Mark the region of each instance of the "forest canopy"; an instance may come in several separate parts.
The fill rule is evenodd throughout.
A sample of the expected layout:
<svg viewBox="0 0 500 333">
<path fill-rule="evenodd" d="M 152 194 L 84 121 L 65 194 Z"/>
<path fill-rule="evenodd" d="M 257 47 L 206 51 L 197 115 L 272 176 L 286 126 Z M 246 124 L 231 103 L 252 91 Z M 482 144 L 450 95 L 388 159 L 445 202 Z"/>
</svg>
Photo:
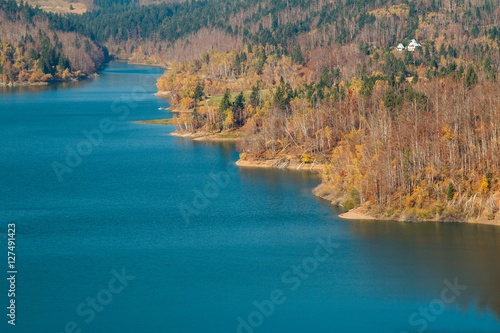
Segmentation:
<svg viewBox="0 0 500 333">
<path fill-rule="evenodd" d="M 107 57 L 107 50 L 88 37 L 82 36 L 75 32 L 58 30 L 51 26 L 51 22 L 56 16 L 22 2 L 18 5 L 14 0 L 0 0 L 0 82 L 9 84 L 45 82 L 52 81 L 78 79 L 93 73 L 102 67 Z"/>
</svg>

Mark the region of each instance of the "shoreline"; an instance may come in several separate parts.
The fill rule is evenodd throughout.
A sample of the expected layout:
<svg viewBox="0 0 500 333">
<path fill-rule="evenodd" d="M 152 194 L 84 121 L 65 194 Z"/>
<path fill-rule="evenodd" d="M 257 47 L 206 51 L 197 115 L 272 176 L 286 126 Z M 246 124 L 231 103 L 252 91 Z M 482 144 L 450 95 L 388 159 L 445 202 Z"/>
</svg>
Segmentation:
<svg viewBox="0 0 500 333">
<path fill-rule="evenodd" d="M 189 133 L 191 132 L 184 133 L 176 131 L 173 132 L 168 134 L 168 135 L 192 139 L 194 141 L 221 141 L 236 142 L 242 139 L 238 136 L 231 137 L 229 136 L 225 136 L 218 133 L 209 133 L 203 132 Z"/>
<path fill-rule="evenodd" d="M 99 73 L 104 69 L 101 68 L 93 73 L 83 75 L 78 77 L 74 77 L 66 79 L 58 78 L 47 81 L 42 81 L 30 82 L 26 81 L 22 82 L 0 82 L 0 87 L 22 87 L 43 86 L 54 85 L 52 84 L 62 83 L 77 82 L 93 78 L 99 77 Z M 132 62 L 126 59 L 116 58 L 108 61 L 104 63 L 102 67 L 104 67 L 111 63 L 124 63 L 133 65 L 154 67 L 161 68 L 167 70 L 169 69 L 168 65 L 160 64 L 153 64 L 136 62 Z M 161 96 L 161 94 L 155 93 L 156 96 Z M 182 111 L 170 111 L 173 112 L 184 112 Z M 168 92 L 165 93 L 168 94 Z"/>
<path fill-rule="evenodd" d="M 31 82 L 33 83 L 27 82 L 18 82 L 8 83 L 0 82 L 0 87 L 17 87 L 40 86 L 46 86 L 56 82 Z"/>
<path fill-rule="evenodd" d="M 231 136 L 231 133 L 226 134 L 226 135 L 218 133 L 197 132 L 193 133 L 189 132 L 180 132 L 176 131 L 167 134 L 169 135 L 180 137 L 189 138 L 195 141 L 223 141 L 236 142 L 240 140 L 239 133 L 235 132 L 236 136 Z M 165 119 L 158 119 L 148 120 L 132 121 L 135 123 L 147 124 L 166 125 L 175 125 L 174 118 L 167 118 Z"/>
<path fill-rule="evenodd" d="M 409 223 L 434 222 L 435 223 L 455 223 L 478 224 L 500 226 L 500 211 L 496 213 L 493 219 L 488 219 L 486 214 L 484 213 L 474 218 L 462 219 L 458 218 L 454 219 L 441 218 L 437 215 L 432 218 L 425 218 L 416 216 L 414 211 L 408 210 L 404 210 L 396 215 L 386 216 L 375 213 L 371 204 L 368 202 L 365 204 L 344 212 L 337 214 L 339 218 L 350 220 L 366 220 L 389 221 L 393 221 Z M 342 208 L 349 196 L 335 193 L 331 191 L 328 185 L 321 183 L 313 189 L 313 195 L 327 201 L 330 205 Z"/>
<path fill-rule="evenodd" d="M 349 211 L 339 214 L 338 216 L 343 219 L 354 220 L 377 220 L 376 218 L 363 212 L 359 212 L 359 208 L 356 208 Z"/>
<path fill-rule="evenodd" d="M 436 218 L 432 219 L 419 219 L 415 221 L 405 219 L 401 217 L 382 217 L 371 215 L 366 206 L 361 206 L 337 215 L 339 218 L 347 220 L 360 220 L 383 221 L 396 221 L 408 223 L 430 222 L 443 223 L 459 223 L 476 224 L 500 226 L 500 221 L 496 220 L 487 220 L 482 216 L 464 221 L 441 221 Z M 255 160 L 239 159 L 234 163 L 241 168 L 251 168 L 284 169 L 307 171 L 315 171 L 319 173 L 323 170 L 325 164 L 315 163 L 302 163 L 295 161 L 292 157 L 284 156 L 279 158 L 264 160 Z M 194 141 L 211 141 L 215 142 L 220 141 L 236 142 L 240 140 L 239 134 L 235 137 L 221 137 L 219 133 L 196 132 L 196 133 L 174 131 L 168 135 L 180 137 L 189 138 Z M 320 188 L 323 183 L 321 183 L 312 191 L 313 195 L 329 201 L 329 204 L 333 206 L 342 207 L 338 199 L 334 200 L 326 195 L 318 195 L 316 189 Z M 136 121 L 139 123 L 160 124 L 161 119 L 157 120 L 143 121 Z M 172 92 L 162 91 L 154 95 L 167 95 Z M 175 112 L 168 108 L 170 112 Z"/>
<path fill-rule="evenodd" d="M 265 160 L 254 160 L 240 159 L 234 163 L 241 168 L 268 168 L 297 170 L 314 171 L 320 172 L 323 168 L 325 164 L 317 163 L 300 163 L 295 161 L 289 157 L 278 158 Z M 194 132 L 196 133 L 175 131 L 167 135 L 179 137 L 188 138 L 194 141 L 221 142 L 233 142 L 235 143 L 241 140 L 240 133 L 236 132 L 233 132 L 235 136 L 230 137 L 220 133 Z M 141 123 L 156 123 L 152 121 L 138 121 Z"/>
<path fill-rule="evenodd" d="M 168 64 L 155 63 L 139 62 L 134 61 L 129 59 L 130 58 L 122 58 L 118 56 L 114 55 L 113 54 L 113 59 L 112 59 L 106 63 L 124 63 L 132 65 L 145 66 L 160 68 L 168 70 L 169 68 Z"/>
<path fill-rule="evenodd" d="M 500 226 L 500 221 L 496 220 L 488 220 L 480 217 L 478 218 L 471 218 L 467 220 L 463 221 L 444 221 L 436 219 L 425 219 L 414 221 L 406 220 L 402 218 L 390 217 L 383 217 L 385 218 L 370 215 L 367 211 L 366 207 L 361 206 L 353 209 L 349 211 L 339 214 L 338 217 L 348 220 L 365 220 L 388 221 L 392 221 L 408 223 L 435 222 L 433 223 L 448 223 L 471 224 L 476 224 L 487 225 Z"/>
<path fill-rule="evenodd" d="M 99 77 L 99 72 L 94 73 L 77 77 L 67 78 L 69 79 L 63 79 L 59 78 L 47 81 L 43 81 L 27 82 L 29 81 L 17 82 L 19 81 L 6 83 L 4 82 L 0 82 L 0 87 L 26 87 L 47 86 L 52 85 L 60 83 L 64 83 L 77 82 L 93 78 Z"/>
<path fill-rule="evenodd" d="M 167 118 L 165 119 L 156 119 L 150 120 L 132 121 L 135 123 L 149 124 L 168 125 L 174 125 L 173 118 Z"/>
<path fill-rule="evenodd" d="M 240 159 L 234 163 L 240 167 L 247 168 L 264 168 L 285 169 L 307 171 L 315 171 L 320 172 L 323 168 L 324 165 L 319 163 L 300 163 L 283 158 L 276 158 L 278 159 L 258 160 L 244 160 Z"/>
</svg>

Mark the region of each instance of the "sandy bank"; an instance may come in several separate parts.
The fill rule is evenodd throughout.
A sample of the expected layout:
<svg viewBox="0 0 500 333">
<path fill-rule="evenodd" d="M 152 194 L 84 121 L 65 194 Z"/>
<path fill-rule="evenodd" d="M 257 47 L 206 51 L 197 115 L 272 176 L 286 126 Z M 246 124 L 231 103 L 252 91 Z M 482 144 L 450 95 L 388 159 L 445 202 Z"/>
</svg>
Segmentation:
<svg viewBox="0 0 500 333">
<path fill-rule="evenodd" d="M 294 161 L 282 159 L 262 160 L 243 160 L 239 159 L 235 164 L 241 167 L 258 168 L 270 168 L 285 169 L 306 170 L 321 171 L 323 168 L 323 164 L 313 163 L 299 163 Z"/>
<path fill-rule="evenodd" d="M 157 92 L 153 95 L 161 97 L 168 96 L 172 93 L 169 91 L 159 91 Z"/>
<path fill-rule="evenodd" d="M 367 214 L 366 212 L 362 211 L 358 208 L 357 208 L 341 214 L 338 216 L 344 219 L 359 220 L 375 220 L 376 218 L 372 216 Z"/>
<path fill-rule="evenodd" d="M 446 216 L 439 216 L 437 215 L 432 218 L 425 218 L 417 215 L 415 210 L 410 210 L 398 211 L 398 213 L 391 216 L 382 215 L 376 212 L 385 210 L 380 207 L 373 206 L 370 202 L 366 202 L 365 205 L 355 208 L 345 213 L 339 214 L 339 217 L 344 219 L 359 220 L 381 220 L 385 221 L 389 220 L 393 221 L 417 223 L 421 222 L 454 223 L 483 224 L 500 226 L 500 210 L 492 218 L 488 219 L 488 215 L 484 213 L 478 217 L 466 219 L 464 218 L 450 218 Z M 332 206 L 343 207 L 348 197 L 345 193 L 343 194 L 333 190 L 331 186 L 322 183 L 312 190 L 313 195 L 328 201 Z"/>
<path fill-rule="evenodd" d="M 486 217 L 482 216 L 478 218 L 470 219 L 463 221 L 451 221 L 441 220 L 436 218 L 432 219 L 409 220 L 403 217 L 376 217 L 368 214 L 366 209 L 363 207 L 359 207 L 352 210 L 341 214 L 338 216 L 344 219 L 359 220 L 387 220 L 403 222 L 417 222 L 415 223 L 424 222 L 449 223 L 459 223 L 476 224 L 493 225 L 500 226 L 500 220 L 488 220 Z"/>
<path fill-rule="evenodd" d="M 190 132 L 185 133 L 176 131 L 169 134 L 170 135 L 180 137 L 190 138 L 194 141 L 223 141 L 236 142 L 241 139 L 237 134 L 211 133 L 202 132 L 188 133 Z"/>
<path fill-rule="evenodd" d="M 411 221 L 401 217 L 377 217 L 369 215 L 364 207 L 360 207 L 338 215 L 340 218 L 354 220 L 387 220 L 403 222 L 426 222 L 449 223 L 459 223 L 476 224 L 493 225 L 500 226 L 500 220 L 489 220 L 483 216 L 478 218 L 470 219 L 463 221 L 447 221 L 435 219 L 423 219 L 416 221 Z"/>
</svg>

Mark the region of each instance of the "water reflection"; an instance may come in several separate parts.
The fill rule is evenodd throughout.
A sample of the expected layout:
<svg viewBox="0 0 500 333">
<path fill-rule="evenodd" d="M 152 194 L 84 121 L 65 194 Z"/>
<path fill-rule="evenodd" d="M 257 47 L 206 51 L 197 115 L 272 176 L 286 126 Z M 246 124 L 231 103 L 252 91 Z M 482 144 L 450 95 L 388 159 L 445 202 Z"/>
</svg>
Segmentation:
<svg viewBox="0 0 500 333">
<path fill-rule="evenodd" d="M 73 89 L 78 88 L 82 88 L 89 84 L 93 79 L 87 79 L 81 81 L 61 82 L 45 85 L 37 85 L 15 86 L 0 86 L 0 95 L 5 94 L 16 94 L 37 93 L 41 93 L 49 91 L 59 90 L 71 88 Z"/>
<path fill-rule="evenodd" d="M 498 263 L 500 255 L 500 227 L 486 225 L 423 223 L 414 224 L 389 221 L 349 221 L 350 228 L 354 234 L 363 240 L 362 250 L 365 257 L 370 258 L 365 262 L 373 267 L 373 273 L 383 274 L 385 268 L 390 266 L 395 274 L 399 275 L 402 281 L 410 282 L 405 287 L 413 291 L 406 296 L 411 297 L 416 289 L 430 294 L 426 297 L 432 297 L 432 292 L 436 295 L 443 286 L 443 280 L 457 277 L 460 282 L 468 286 L 468 290 L 458 300 L 459 305 L 464 309 L 477 308 L 484 313 L 488 308 L 492 310 L 500 317 L 500 267 Z"/>
</svg>

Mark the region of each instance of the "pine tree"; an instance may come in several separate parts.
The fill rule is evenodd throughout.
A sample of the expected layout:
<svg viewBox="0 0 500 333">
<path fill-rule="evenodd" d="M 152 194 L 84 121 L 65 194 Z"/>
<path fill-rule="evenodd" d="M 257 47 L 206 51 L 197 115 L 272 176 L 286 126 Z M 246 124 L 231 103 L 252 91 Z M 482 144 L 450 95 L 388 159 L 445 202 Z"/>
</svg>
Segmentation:
<svg viewBox="0 0 500 333">
<path fill-rule="evenodd" d="M 260 82 L 257 82 L 252 88 L 252 92 L 250 96 L 250 100 L 249 101 L 251 105 L 255 107 L 260 106 Z"/>
<path fill-rule="evenodd" d="M 472 66 L 468 68 L 466 75 L 466 83 L 467 87 L 471 87 L 478 83 L 478 77 Z"/>
<path fill-rule="evenodd" d="M 301 49 L 300 45 L 296 45 L 292 52 L 291 57 L 293 61 L 297 63 L 302 65 L 304 64 L 304 60 Z"/>
<path fill-rule="evenodd" d="M 233 104 L 233 112 L 234 122 L 235 122 L 237 126 L 242 126 L 244 122 L 243 115 L 243 111 L 245 104 L 245 100 L 243 92 L 241 91 L 237 96 L 234 103 Z"/>
<path fill-rule="evenodd" d="M 201 100 L 203 95 L 203 87 L 198 83 L 196 87 L 195 88 L 194 92 L 193 97 L 195 100 L 197 102 Z"/>
<path fill-rule="evenodd" d="M 225 93 L 219 105 L 219 128 L 222 130 L 226 116 L 226 111 L 231 108 L 231 104 L 230 97 L 229 89 L 226 89 Z"/>
<path fill-rule="evenodd" d="M 230 108 L 232 104 L 231 103 L 230 98 L 230 94 L 229 89 L 226 89 L 225 94 L 224 94 L 219 106 L 219 110 L 223 112 Z"/>
<path fill-rule="evenodd" d="M 417 84 L 419 80 L 419 78 L 418 73 L 414 73 L 416 74 L 414 75 L 412 80 L 412 84 Z"/>
</svg>

